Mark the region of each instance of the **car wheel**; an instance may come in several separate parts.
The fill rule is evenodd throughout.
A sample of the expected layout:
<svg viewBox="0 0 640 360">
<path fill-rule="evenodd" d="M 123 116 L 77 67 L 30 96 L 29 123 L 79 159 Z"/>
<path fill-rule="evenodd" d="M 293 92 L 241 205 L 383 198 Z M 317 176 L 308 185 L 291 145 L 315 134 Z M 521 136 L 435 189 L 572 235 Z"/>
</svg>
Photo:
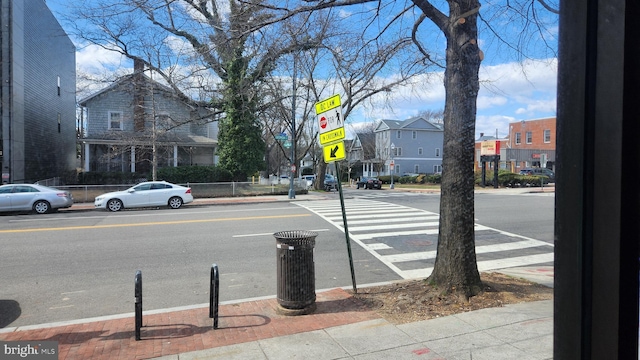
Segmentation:
<svg viewBox="0 0 640 360">
<path fill-rule="evenodd" d="M 170 198 L 168 202 L 168 206 L 173 209 L 177 209 L 181 207 L 183 203 L 182 199 L 180 197 L 176 196 L 171 198 Z"/>
<path fill-rule="evenodd" d="M 117 199 L 111 199 L 107 202 L 107 206 L 106 206 L 109 211 L 115 212 L 119 211 L 123 208 L 123 204 L 121 200 Z"/>
<path fill-rule="evenodd" d="M 37 213 L 38 214 L 44 214 L 49 212 L 50 210 L 50 204 L 46 201 L 42 200 L 39 200 L 34 203 L 33 207 L 33 211 Z"/>
</svg>

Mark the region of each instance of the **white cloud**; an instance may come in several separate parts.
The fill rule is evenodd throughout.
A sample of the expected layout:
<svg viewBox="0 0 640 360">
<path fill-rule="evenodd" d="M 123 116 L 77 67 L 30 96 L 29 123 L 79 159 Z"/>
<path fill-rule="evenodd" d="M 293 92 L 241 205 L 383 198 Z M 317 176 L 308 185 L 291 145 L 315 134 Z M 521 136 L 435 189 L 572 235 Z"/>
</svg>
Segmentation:
<svg viewBox="0 0 640 360">
<path fill-rule="evenodd" d="M 83 47 L 78 47 L 76 54 L 76 60 L 77 68 L 79 71 L 91 74 L 103 74 L 107 70 L 112 70 L 123 66 L 123 62 L 127 62 L 127 59 L 119 53 L 104 48 L 96 45 L 91 44 Z"/>
<path fill-rule="evenodd" d="M 537 100 L 529 101 L 524 98 L 522 102 L 527 103 L 527 106 L 523 108 L 523 107 L 517 109 L 515 114 L 524 115 L 533 115 L 537 112 L 555 112 L 556 108 L 556 99 L 550 100 Z"/>
</svg>

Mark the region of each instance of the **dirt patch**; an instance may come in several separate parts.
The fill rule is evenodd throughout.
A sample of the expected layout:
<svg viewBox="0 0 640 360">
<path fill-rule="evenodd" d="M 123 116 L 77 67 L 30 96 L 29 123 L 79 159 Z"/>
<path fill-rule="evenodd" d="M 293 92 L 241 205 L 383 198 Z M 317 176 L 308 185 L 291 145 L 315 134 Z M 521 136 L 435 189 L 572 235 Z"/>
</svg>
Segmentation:
<svg viewBox="0 0 640 360">
<path fill-rule="evenodd" d="M 553 289 L 548 287 L 519 278 L 516 278 L 499 273 L 489 272 L 481 274 L 481 279 L 484 285 L 484 291 L 468 300 L 455 294 L 443 294 L 441 290 L 427 284 L 425 280 L 417 280 L 403 281 L 386 285 L 358 289 L 358 293 L 352 295 L 374 310 L 391 323 L 398 324 L 430 319 L 484 308 L 499 307 L 508 304 L 553 299 Z"/>
</svg>

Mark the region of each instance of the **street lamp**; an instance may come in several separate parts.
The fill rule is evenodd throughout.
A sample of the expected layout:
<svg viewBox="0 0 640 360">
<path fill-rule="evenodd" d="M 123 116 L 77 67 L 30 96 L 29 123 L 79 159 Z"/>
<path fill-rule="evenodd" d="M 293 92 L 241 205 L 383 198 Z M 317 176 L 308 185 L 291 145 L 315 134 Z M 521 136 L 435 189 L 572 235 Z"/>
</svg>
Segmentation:
<svg viewBox="0 0 640 360">
<path fill-rule="evenodd" d="M 291 173 L 289 190 L 288 195 L 288 199 L 295 199 L 295 195 L 294 182 L 296 170 L 296 80 L 297 76 L 296 69 L 296 56 L 294 53 L 293 58 L 293 66 L 292 89 L 292 131 L 291 136 L 292 140 L 291 149 L 291 165 L 290 169 Z"/>
<path fill-rule="evenodd" d="M 392 143 L 390 144 L 391 151 L 390 155 L 391 159 L 389 167 L 390 171 L 391 179 L 390 185 L 390 189 L 394 189 L 394 175 L 393 177 L 394 163 L 393 154 L 395 149 L 395 145 Z"/>
</svg>

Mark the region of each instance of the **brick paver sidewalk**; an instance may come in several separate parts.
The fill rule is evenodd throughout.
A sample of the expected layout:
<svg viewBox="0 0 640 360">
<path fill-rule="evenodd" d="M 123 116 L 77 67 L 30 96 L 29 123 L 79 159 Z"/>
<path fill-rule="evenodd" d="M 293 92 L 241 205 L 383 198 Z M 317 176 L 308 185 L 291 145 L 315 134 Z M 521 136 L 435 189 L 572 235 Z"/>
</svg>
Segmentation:
<svg viewBox="0 0 640 360">
<path fill-rule="evenodd" d="M 140 341 L 135 341 L 135 328 L 134 317 L 31 330 L 19 331 L 0 334 L 0 340 L 7 341 L 59 341 L 59 359 L 144 359 L 193 351 L 316 330 L 380 318 L 376 313 L 368 310 L 357 300 L 341 289 L 334 289 L 329 291 L 317 293 L 317 310 L 310 315 L 290 316 L 281 315 L 277 312 L 278 304 L 276 299 L 259 300 L 220 306 L 218 329 L 213 330 L 208 307 L 196 309 L 148 315 L 143 315 L 143 324 Z"/>
</svg>

